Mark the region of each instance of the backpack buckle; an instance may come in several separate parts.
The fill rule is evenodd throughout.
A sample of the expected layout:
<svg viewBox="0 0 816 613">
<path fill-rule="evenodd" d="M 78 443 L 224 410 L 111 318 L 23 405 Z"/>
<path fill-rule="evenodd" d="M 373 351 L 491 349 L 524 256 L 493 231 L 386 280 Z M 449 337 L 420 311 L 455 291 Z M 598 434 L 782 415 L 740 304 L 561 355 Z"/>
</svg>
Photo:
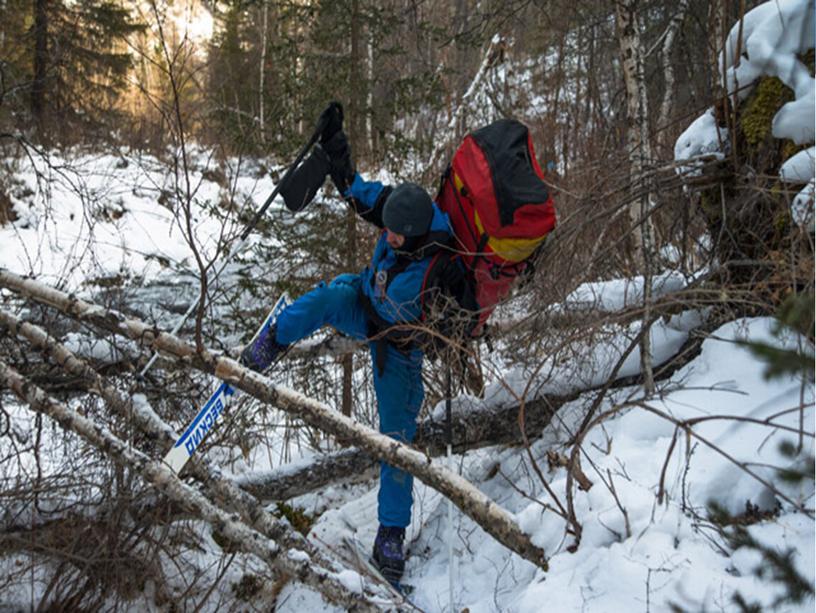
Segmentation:
<svg viewBox="0 0 816 613">
<path fill-rule="evenodd" d="M 388 275 L 387 271 L 383 270 L 377 270 L 375 277 L 375 294 L 377 298 L 382 299 L 386 296 L 387 286 Z"/>
</svg>

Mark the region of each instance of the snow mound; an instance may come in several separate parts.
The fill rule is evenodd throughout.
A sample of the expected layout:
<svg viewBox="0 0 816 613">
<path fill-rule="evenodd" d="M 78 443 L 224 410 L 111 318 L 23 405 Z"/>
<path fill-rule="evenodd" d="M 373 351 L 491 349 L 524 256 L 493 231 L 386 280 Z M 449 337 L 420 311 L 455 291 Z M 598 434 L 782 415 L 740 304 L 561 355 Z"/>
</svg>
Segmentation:
<svg viewBox="0 0 816 613">
<path fill-rule="evenodd" d="M 710 108 L 693 122 L 681 135 L 676 141 L 675 150 L 675 160 L 689 160 L 701 156 L 713 155 L 718 158 L 724 157 L 722 151 L 729 144 L 728 129 L 718 128 L 713 108 Z M 683 172 L 692 175 L 701 173 L 699 168 L 693 164 L 682 168 Z"/>
</svg>

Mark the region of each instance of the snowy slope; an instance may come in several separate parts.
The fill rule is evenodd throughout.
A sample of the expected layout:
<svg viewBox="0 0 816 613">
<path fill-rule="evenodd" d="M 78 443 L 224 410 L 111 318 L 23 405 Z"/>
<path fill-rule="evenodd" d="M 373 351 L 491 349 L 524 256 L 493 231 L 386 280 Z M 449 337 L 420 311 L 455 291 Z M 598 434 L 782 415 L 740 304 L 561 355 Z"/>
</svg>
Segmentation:
<svg viewBox="0 0 816 613">
<path fill-rule="evenodd" d="M 601 611 L 644 610 L 663 611 L 673 602 L 693 610 L 737 610 L 731 599 L 735 592 L 769 607 L 782 588 L 752 574 L 759 563 L 757 552 L 743 548 L 732 552 L 706 521 L 708 504 L 715 501 L 737 515 L 745 510 L 746 501 L 766 511 L 779 510 L 778 518 L 750 527 L 755 538 L 782 550 L 793 548 L 797 570 L 813 584 L 814 578 L 814 522 L 746 472 L 741 464 L 778 486 L 776 471 L 795 462 L 780 453 L 779 443 L 797 438 L 777 427 L 797 428 L 800 415 L 795 409 L 804 393 L 804 423 L 813 425 L 813 388 L 794 379 L 765 381 L 762 365 L 735 340 L 773 341 L 771 319 L 752 319 L 726 324 L 704 343 L 701 355 L 664 383 L 661 397 L 647 403 L 664 418 L 629 404 L 641 397 L 638 389 L 620 390 L 599 409 L 615 413 L 584 441 L 584 470 L 594 484 L 588 492 L 576 492 L 574 509 L 583 526 L 582 542 L 574 554 L 568 550 L 574 539 L 565 534 L 565 522 L 545 506 L 554 504 L 535 476 L 524 450 L 496 448 L 481 450 L 455 459 L 464 474 L 516 516 L 521 525 L 550 556 L 550 572 L 544 573 L 497 544 L 466 517 L 456 515 L 456 606 L 473 612 Z M 405 580 L 416 587 L 414 602 L 427 611 L 449 610 L 445 504 L 437 494 L 420 485 L 414 487 L 417 502 L 409 534 L 411 555 Z M 376 491 L 371 492 L 321 516 L 312 533 L 316 542 L 334 544 L 349 532 L 370 546 L 376 527 Z M 563 408 L 531 449 L 553 490 L 563 503 L 567 476 L 563 468 L 547 470 L 546 451 L 569 453 L 566 443 L 588 400 L 584 397 Z M 674 429 L 672 421 L 716 416 L 772 420 L 774 426 L 720 419 L 703 422 L 693 428 L 699 439 L 681 436 L 669 455 Z M 813 509 L 813 482 L 782 492 L 794 503 Z M 667 456 L 664 504 L 656 502 L 662 470 Z M 812 611 L 813 600 L 781 610 Z M 813 455 L 813 438 L 808 439 L 802 457 Z M 787 347 L 798 341 L 789 337 Z"/>
<path fill-rule="evenodd" d="M 20 181 L 9 193 L 19 220 L 11 227 L 0 228 L 3 266 L 20 274 L 45 274 L 44 280 L 76 288 L 89 280 L 125 275 L 138 279 L 154 279 L 170 269 L 194 269 L 191 249 L 185 239 L 182 211 L 174 208 L 172 195 L 184 182 L 178 184 L 166 165 L 148 156 L 51 155 L 47 160 L 37 157 L 20 161 L 16 176 Z M 206 257 L 212 254 L 216 241 L 224 230 L 235 232 L 235 227 L 223 228 L 224 218 L 215 214 L 217 202 L 225 196 L 223 187 L 203 175 L 208 165 L 205 156 L 198 156 L 200 165 L 191 171 L 193 236 Z M 267 183 L 254 186 L 241 185 L 257 196 L 269 187 Z"/>
</svg>

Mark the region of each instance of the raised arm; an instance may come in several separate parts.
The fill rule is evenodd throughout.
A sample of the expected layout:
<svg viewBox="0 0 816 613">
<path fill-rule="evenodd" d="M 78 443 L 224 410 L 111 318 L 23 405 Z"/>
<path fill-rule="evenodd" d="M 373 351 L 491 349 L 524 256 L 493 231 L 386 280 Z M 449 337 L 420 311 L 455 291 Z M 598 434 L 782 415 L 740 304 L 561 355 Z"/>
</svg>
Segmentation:
<svg viewBox="0 0 816 613">
<path fill-rule="evenodd" d="M 339 102 L 331 102 L 321 115 L 318 124 L 324 126 L 319 141 L 308 158 L 297 167 L 281 190 L 287 208 L 295 212 L 303 210 L 312 200 L 324 182 L 327 173 L 331 176 L 334 183 L 340 193 L 360 217 L 383 229 L 382 210 L 386 199 L 392 188 L 377 181 L 366 182 L 354 169 L 349 142 L 343 130 L 343 108 Z"/>
<path fill-rule="evenodd" d="M 345 134 L 341 129 L 334 132 L 330 138 L 319 145 L 327 155 L 330 165 L 330 174 L 337 189 L 360 217 L 380 228 L 384 227 L 382 219 L 382 209 L 385 201 L 393 187 L 384 185 L 378 181 L 366 181 L 354 169 L 351 159 L 351 149 Z"/>
<path fill-rule="evenodd" d="M 382 229 L 384 225 L 382 217 L 382 212 L 385 201 L 393 188 L 378 181 L 366 181 L 356 172 L 350 187 L 343 195 L 360 217 Z"/>
</svg>

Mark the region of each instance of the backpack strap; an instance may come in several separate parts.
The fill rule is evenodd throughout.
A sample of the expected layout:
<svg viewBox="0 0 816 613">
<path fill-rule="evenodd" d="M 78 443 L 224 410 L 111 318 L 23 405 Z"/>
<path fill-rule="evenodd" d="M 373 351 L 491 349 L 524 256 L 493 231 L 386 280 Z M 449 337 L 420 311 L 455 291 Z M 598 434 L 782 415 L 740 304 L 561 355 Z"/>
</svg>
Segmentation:
<svg viewBox="0 0 816 613">
<path fill-rule="evenodd" d="M 427 269 L 423 281 L 421 296 L 423 321 L 428 321 L 444 337 L 451 337 L 463 331 L 465 336 L 469 336 L 479 321 L 479 306 L 476 299 L 475 282 L 472 272 L 465 263 L 461 255 L 448 248 L 436 254 Z M 433 312 L 435 307 L 441 307 L 440 313 Z M 439 302 L 442 298 L 446 302 Z M 429 318 L 429 313 L 434 316 Z"/>
<path fill-rule="evenodd" d="M 423 238 L 423 242 L 410 253 L 397 251 L 397 256 L 395 264 L 391 267 L 383 271 L 387 275 L 383 286 L 386 292 L 390 285 L 397 275 L 403 272 L 413 263 L 418 262 L 428 257 L 434 258 L 440 251 L 451 249 L 448 245 L 450 238 L 449 233 L 445 231 L 431 231 Z M 371 285 L 373 288 L 376 280 L 377 273 L 371 277 Z"/>
<path fill-rule="evenodd" d="M 386 359 L 387 345 L 390 344 L 400 351 L 407 353 L 424 345 L 426 341 L 424 334 L 414 329 L 406 328 L 406 324 L 396 324 L 388 321 L 379 314 L 368 296 L 360 292 L 360 300 L 369 322 L 368 336 L 377 344 L 376 360 L 379 373 L 383 373 Z M 394 266 L 384 270 L 375 272 L 371 277 L 371 287 L 376 286 L 378 274 L 384 273 L 383 292 L 387 292 L 390 285 L 399 274 L 403 272 L 412 264 L 428 257 L 433 258 L 425 275 L 426 280 L 434 260 L 451 247 L 446 244 L 449 240 L 449 234 L 445 231 L 434 231 L 427 234 L 420 245 L 411 253 L 399 252 Z M 420 290 L 421 304 L 424 300 L 424 292 L 425 280 Z M 419 322 L 424 321 L 424 311 L 422 307 Z"/>
</svg>

